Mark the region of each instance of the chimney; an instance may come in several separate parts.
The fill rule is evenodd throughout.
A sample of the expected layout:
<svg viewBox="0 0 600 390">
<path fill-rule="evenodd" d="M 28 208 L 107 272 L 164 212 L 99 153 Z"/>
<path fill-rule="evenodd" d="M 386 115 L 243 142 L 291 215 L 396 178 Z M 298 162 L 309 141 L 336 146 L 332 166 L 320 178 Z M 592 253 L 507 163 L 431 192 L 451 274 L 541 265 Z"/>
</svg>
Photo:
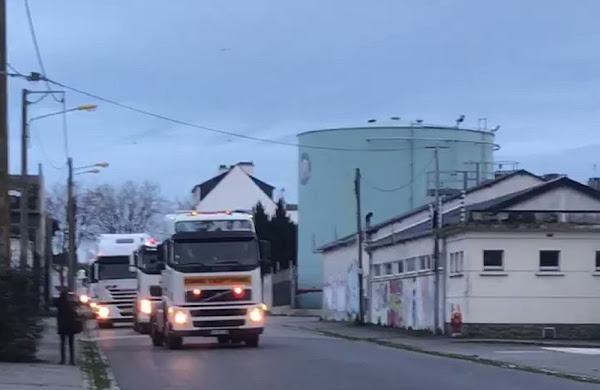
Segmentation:
<svg viewBox="0 0 600 390">
<path fill-rule="evenodd" d="M 253 176 L 254 174 L 254 166 L 253 162 L 239 162 L 237 165 L 245 172 L 249 175 Z"/>
<path fill-rule="evenodd" d="M 590 177 L 588 181 L 588 186 L 592 187 L 593 189 L 598 190 L 600 191 L 600 177 Z"/>
<path fill-rule="evenodd" d="M 219 175 L 228 171 L 230 169 L 226 166 L 228 165 L 221 164 L 220 166 L 219 164 L 218 173 Z"/>
<path fill-rule="evenodd" d="M 552 173 L 548 173 L 542 175 L 543 180 L 548 181 L 554 180 L 557 179 L 564 177 L 568 177 L 567 176 L 566 174 Z"/>
</svg>

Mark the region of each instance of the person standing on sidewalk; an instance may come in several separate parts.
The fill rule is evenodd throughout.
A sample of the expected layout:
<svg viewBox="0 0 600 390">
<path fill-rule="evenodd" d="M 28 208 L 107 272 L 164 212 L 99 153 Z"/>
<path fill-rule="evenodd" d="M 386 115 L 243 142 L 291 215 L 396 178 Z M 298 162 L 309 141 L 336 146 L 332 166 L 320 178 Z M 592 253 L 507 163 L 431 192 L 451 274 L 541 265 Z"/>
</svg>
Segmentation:
<svg viewBox="0 0 600 390">
<path fill-rule="evenodd" d="M 71 300 L 67 291 L 61 291 L 57 304 L 57 326 L 61 341 L 61 357 L 60 364 L 65 364 L 65 353 L 67 338 L 69 345 L 69 365 L 75 365 L 74 356 L 74 335 L 81 332 L 80 326 L 81 324 L 79 320 L 77 311 L 75 307 L 75 303 Z"/>
</svg>

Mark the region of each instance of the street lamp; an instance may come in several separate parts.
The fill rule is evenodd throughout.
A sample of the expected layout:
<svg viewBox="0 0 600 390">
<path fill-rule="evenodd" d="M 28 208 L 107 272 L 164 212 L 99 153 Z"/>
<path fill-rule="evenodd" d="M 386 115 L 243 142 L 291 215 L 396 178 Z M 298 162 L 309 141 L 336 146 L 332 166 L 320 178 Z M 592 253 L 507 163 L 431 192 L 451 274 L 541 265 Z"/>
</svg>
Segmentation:
<svg viewBox="0 0 600 390">
<path fill-rule="evenodd" d="M 92 103 L 86 103 L 75 107 L 71 108 L 38 116 L 33 118 L 29 119 L 29 124 L 34 121 L 40 119 L 63 114 L 70 112 L 77 111 L 94 111 L 97 107 L 97 105 Z"/>
<path fill-rule="evenodd" d="M 27 267 L 29 240 L 28 189 L 27 175 L 28 173 L 28 161 L 29 129 L 30 123 L 36 120 L 73 111 L 90 111 L 98 107 L 94 104 L 88 103 L 69 109 L 66 108 L 65 91 L 31 91 L 23 88 L 22 95 L 21 151 L 21 180 L 22 180 L 20 204 L 20 267 Z M 35 117 L 28 120 L 28 105 L 34 104 L 26 99 L 31 94 L 47 94 L 50 93 L 63 93 L 62 103 L 63 105 L 63 110 L 56 112 Z M 65 136 L 65 144 L 66 142 L 66 134 Z"/>
<path fill-rule="evenodd" d="M 71 156 L 68 159 L 68 166 L 69 172 L 67 185 L 68 193 L 67 209 L 68 235 L 69 250 L 68 251 L 69 275 L 68 281 L 69 283 L 69 289 L 73 292 L 75 292 L 75 276 L 77 263 L 75 253 L 75 232 L 76 226 L 75 222 L 73 180 L 73 175 L 88 174 L 95 174 L 100 173 L 100 169 L 96 168 L 105 168 L 109 166 L 108 162 L 103 162 L 80 167 L 73 167 L 73 162 Z"/>
</svg>

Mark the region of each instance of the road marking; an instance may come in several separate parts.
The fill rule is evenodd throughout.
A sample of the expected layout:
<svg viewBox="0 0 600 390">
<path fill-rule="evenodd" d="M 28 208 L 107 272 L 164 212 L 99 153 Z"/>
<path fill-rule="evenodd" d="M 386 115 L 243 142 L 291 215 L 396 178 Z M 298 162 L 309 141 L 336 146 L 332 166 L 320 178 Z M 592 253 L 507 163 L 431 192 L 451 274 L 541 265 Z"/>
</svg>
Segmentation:
<svg viewBox="0 0 600 390">
<path fill-rule="evenodd" d="M 537 353 L 544 353 L 544 351 L 534 350 L 501 350 L 499 351 L 494 351 L 494 353 L 503 354 L 518 354 Z"/>
<path fill-rule="evenodd" d="M 600 348 L 583 348 L 551 347 L 543 347 L 543 349 L 552 351 L 570 353 L 576 354 L 591 355 L 600 355 Z"/>
</svg>

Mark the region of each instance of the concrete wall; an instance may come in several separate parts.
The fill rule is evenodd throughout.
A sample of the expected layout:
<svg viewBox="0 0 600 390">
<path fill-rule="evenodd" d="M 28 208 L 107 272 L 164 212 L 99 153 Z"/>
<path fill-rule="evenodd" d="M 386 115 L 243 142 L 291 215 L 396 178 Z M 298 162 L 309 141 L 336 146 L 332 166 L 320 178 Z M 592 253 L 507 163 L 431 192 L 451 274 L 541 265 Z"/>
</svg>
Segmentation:
<svg viewBox="0 0 600 390">
<path fill-rule="evenodd" d="M 421 330 L 434 330 L 435 306 L 435 280 L 432 255 L 434 242 L 432 238 L 427 237 L 392 246 L 381 248 L 374 251 L 372 255 L 373 267 L 381 267 L 381 274 L 377 277 L 372 268 L 372 281 L 370 322 L 383 325 Z M 407 260 L 415 263 L 415 269 L 410 271 L 407 267 Z M 421 269 L 421 258 L 427 258 L 425 269 Z M 403 262 L 404 266 L 403 273 L 399 272 L 398 263 Z M 391 264 L 391 275 L 386 272 L 386 264 Z M 437 327 L 441 327 L 441 318 Z"/>
<path fill-rule="evenodd" d="M 359 312 L 358 257 L 357 247 L 355 243 L 354 245 L 339 248 L 333 251 L 322 254 L 323 260 L 323 268 L 324 282 L 323 289 L 322 318 L 329 320 L 352 320 L 356 318 Z"/>
<path fill-rule="evenodd" d="M 600 274 L 595 268 L 596 251 L 600 251 L 600 233 L 551 233 L 519 233 L 468 233 L 465 238 L 465 275 L 468 275 L 467 308 L 463 321 L 470 323 L 519 324 L 600 324 Z M 504 269 L 500 271 L 483 271 L 483 253 L 485 249 L 504 249 Z M 560 250 L 560 270 L 556 272 L 541 272 L 539 268 L 539 250 Z"/>
</svg>

